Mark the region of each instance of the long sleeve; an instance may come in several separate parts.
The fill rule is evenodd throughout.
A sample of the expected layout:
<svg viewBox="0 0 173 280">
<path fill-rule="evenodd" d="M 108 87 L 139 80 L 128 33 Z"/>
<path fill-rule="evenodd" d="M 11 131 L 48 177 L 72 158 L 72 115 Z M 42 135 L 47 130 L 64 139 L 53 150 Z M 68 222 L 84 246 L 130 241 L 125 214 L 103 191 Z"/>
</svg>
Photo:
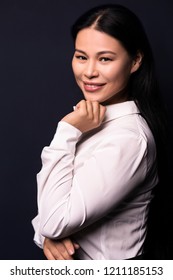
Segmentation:
<svg viewBox="0 0 173 280">
<path fill-rule="evenodd" d="M 105 215 L 110 211 L 118 206 L 121 201 L 129 195 L 145 178 L 147 170 L 147 162 L 146 158 L 147 150 L 147 145 L 144 138 L 132 132 L 130 133 L 122 129 L 115 135 L 110 134 L 103 138 L 95 149 L 87 158 L 77 170 L 74 170 L 74 164 L 76 145 L 81 135 L 79 130 L 65 122 L 60 122 L 54 138 L 49 147 L 44 148 L 42 154 L 42 168 L 40 172 L 37 176 L 38 188 L 38 216 L 36 217 L 37 223 L 36 235 L 39 235 L 51 238 L 62 238 L 72 234 L 91 224 Z"/>
</svg>

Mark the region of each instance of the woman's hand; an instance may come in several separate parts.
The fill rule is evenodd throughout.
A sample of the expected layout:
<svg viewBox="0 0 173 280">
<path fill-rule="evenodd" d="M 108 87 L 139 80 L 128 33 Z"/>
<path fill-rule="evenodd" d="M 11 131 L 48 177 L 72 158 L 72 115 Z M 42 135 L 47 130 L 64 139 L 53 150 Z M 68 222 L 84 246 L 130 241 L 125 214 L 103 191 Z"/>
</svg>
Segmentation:
<svg viewBox="0 0 173 280">
<path fill-rule="evenodd" d="M 105 115 L 106 109 L 106 107 L 100 104 L 96 101 L 89 101 L 81 100 L 76 106 L 74 111 L 71 113 L 65 116 L 62 120 L 74 126 L 80 130 L 82 132 L 86 132 L 100 126 L 102 122 Z"/>
<path fill-rule="evenodd" d="M 76 252 L 74 251 L 79 248 L 79 245 L 73 242 L 68 238 L 67 238 L 60 240 L 52 240 L 48 238 L 45 238 L 43 249 L 45 255 L 48 260 L 73 260 L 73 259 L 72 255 Z"/>
</svg>

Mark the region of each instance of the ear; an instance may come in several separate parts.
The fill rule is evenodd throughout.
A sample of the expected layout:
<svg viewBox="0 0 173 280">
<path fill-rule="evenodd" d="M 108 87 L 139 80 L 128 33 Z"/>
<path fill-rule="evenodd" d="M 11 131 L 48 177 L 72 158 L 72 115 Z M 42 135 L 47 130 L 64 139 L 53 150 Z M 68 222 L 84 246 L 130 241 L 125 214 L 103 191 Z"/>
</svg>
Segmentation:
<svg viewBox="0 0 173 280">
<path fill-rule="evenodd" d="M 141 65 L 142 63 L 143 55 L 139 50 L 136 55 L 133 59 L 132 64 L 131 73 L 133 73 L 137 71 Z"/>
</svg>

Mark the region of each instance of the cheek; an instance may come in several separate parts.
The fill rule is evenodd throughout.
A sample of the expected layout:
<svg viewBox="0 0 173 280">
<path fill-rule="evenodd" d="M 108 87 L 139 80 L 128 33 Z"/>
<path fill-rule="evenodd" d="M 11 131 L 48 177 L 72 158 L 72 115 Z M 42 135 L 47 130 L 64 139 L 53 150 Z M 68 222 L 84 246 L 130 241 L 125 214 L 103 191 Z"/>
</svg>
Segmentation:
<svg viewBox="0 0 173 280">
<path fill-rule="evenodd" d="M 128 81 L 128 80 L 130 76 L 130 71 L 131 69 L 128 63 L 126 64 L 117 65 L 117 67 L 115 67 L 109 70 L 109 72 L 105 73 L 107 76 L 109 80 L 110 81 L 114 82 L 115 81 L 124 82 Z"/>
<path fill-rule="evenodd" d="M 75 67 L 76 69 L 74 60 L 73 58 L 72 63 L 72 69 L 75 76 L 76 71 Z"/>
<path fill-rule="evenodd" d="M 76 63 L 72 61 L 72 66 L 73 73 L 76 79 L 77 78 L 81 75 L 82 70 L 81 72 L 81 67 L 78 67 L 80 66 Z"/>
</svg>

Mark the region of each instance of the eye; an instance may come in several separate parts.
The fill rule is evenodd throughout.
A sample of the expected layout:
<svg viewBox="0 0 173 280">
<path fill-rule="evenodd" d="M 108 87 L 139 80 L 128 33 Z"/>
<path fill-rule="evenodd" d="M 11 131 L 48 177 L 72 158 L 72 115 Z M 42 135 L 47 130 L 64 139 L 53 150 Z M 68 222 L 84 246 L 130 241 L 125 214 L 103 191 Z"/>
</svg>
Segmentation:
<svg viewBox="0 0 173 280">
<path fill-rule="evenodd" d="M 79 55 L 74 56 L 79 60 L 86 60 L 87 58 L 85 56 Z"/>
<path fill-rule="evenodd" d="M 108 57 L 101 57 L 98 59 L 102 62 L 112 61 L 112 59 Z"/>
</svg>

